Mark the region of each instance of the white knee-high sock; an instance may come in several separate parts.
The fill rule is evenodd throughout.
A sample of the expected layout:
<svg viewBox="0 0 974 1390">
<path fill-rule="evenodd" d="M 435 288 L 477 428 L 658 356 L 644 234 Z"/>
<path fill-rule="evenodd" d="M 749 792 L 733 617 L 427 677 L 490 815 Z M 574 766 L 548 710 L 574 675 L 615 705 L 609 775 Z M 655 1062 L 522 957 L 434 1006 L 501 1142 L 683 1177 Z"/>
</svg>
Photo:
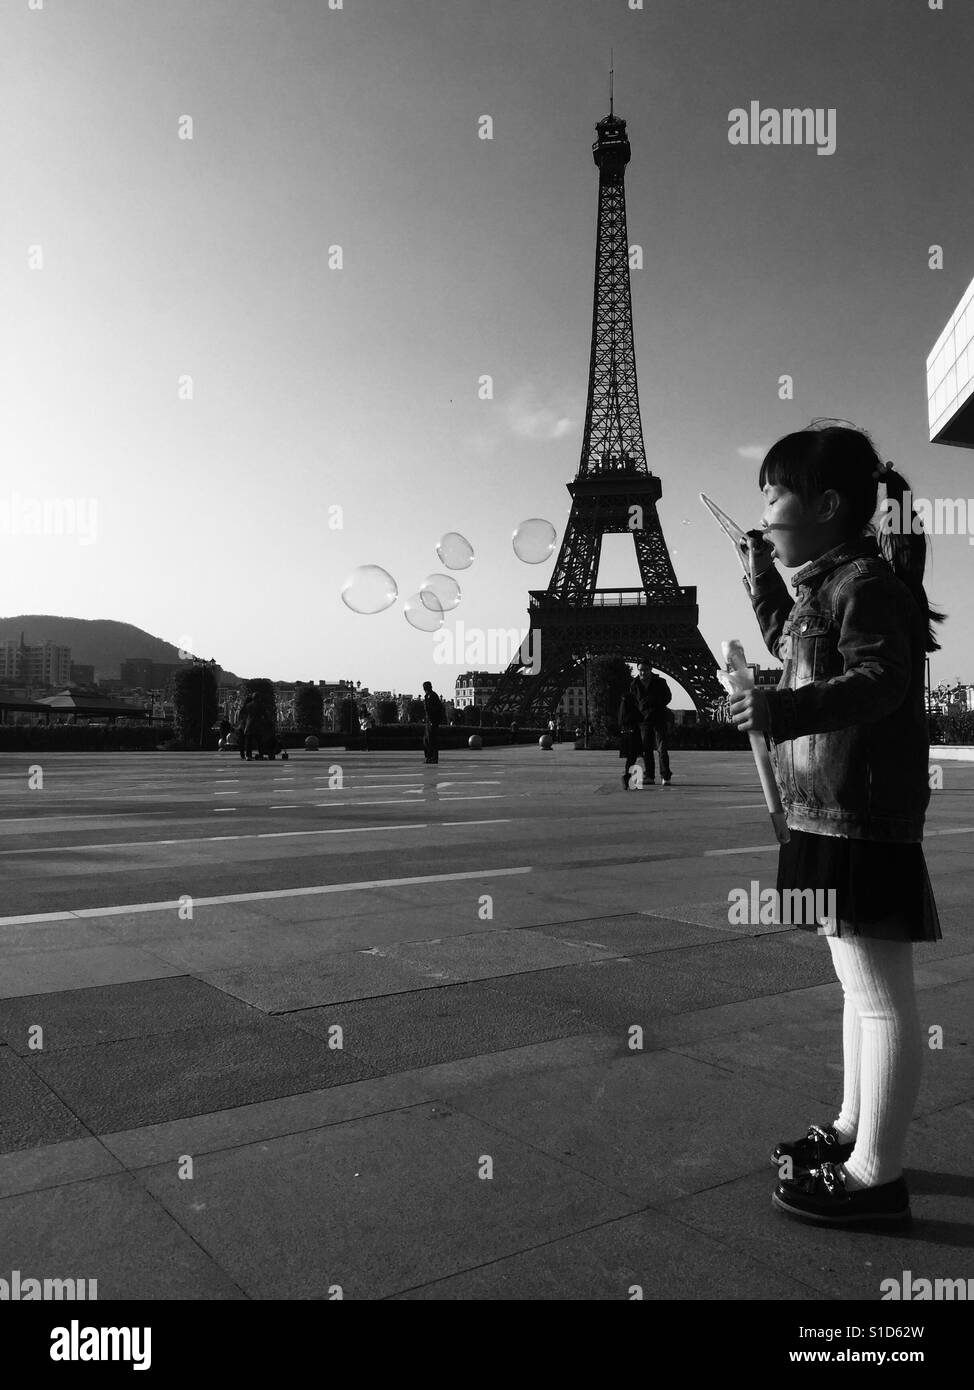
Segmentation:
<svg viewBox="0 0 974 1390">
<path fill-rule="evenodd" d="M 832 936 L 827 936 L 836 973 L 843 988 L 844 1001 L 842 1041 L 843 1051 L 843 1098 L 840 1113 L 832 1125 L 842 1141 L 848 1142 L 855 1138 L 858 1129 L 860 1106 L 861 1032 L 859 1015 L 853 990 L 847 989 L 844 974 L 845 953 L 835 951 L 835 944 L 842 939 Z"/>
<path fill-rule="evenodd" d="M 847 997 L 854 1005 L 860 1022 L 860 1114 L 855 1148 L 844 1168 L 855 1184 L 875 1187 L 902 1175 L 902 1155 L 918 1092 L 923 1062 L 923 1051 L 913 976 L 913 943 L 847 935 L 830 941 Z"/>
</svg>

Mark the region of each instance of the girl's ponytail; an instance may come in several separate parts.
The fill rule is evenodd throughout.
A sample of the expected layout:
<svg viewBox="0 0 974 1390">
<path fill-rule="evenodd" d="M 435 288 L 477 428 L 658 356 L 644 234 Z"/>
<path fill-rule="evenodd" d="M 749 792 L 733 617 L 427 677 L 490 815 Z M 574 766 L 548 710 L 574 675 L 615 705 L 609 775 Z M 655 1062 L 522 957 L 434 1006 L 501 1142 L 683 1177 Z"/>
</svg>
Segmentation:
<svg viewBox="0 0 974 1390">
<path fill-rule="evenodd" d="M 895 468 L 891 462 L 881 464 L 874 475 L 885 485 L 887 497 L 894 506 L 886 509 L 878 530 L 878 542 L 881 553 L 899 579 L 910 589 L 923 615 L 927 633 L 926 651 L 941 650 L 934 634 L 933 623 L 943 623 L 946 615 L 930 608 L 923 582 L 926 559 L 927 537 L 919 517 L 913 507 L 911 495 L 909 518 L 904 515 L 904 499 L 910 491 L 908 482 Z"/>
</svg>

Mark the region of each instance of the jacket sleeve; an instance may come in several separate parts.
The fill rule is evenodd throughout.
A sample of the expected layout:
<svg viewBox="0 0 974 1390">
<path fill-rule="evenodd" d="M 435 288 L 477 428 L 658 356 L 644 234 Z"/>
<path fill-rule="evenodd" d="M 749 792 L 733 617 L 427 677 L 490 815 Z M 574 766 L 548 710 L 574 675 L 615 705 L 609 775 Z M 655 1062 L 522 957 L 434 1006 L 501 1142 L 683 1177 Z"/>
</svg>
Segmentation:
<svg viewBox="0 0 974 1390">
<path fill-rule="evenodd" d="M 658 703 L 661 708 L 664 708 L 670 704 L 672 699 L 672 691 L 667 682 L 659 677 L 659 683 L 657 688 L 659 697 Z"/>
<path fill-rule="evenodd" d="M 784 580 L 776 567 L 773 565 L 756 579 L 753 591 L 747 575 L 742 576 L 742 581 L 750 599 L 767 648 L 775 658 L 779 657 L 778 648 L 784 624 L 796 601 L 789 593 Z"/>
<path fill-rule="evenodd" d="M 771 725 L 770 734 L 776 743 L 804 735 L 875 722 L 897 710 L 909 692 L 911 677 L 911 616 L 892 593 L 888 582 L 880 576 L 849 575 L 833 596 L 833 614 L 840 627 L 838 646 L 845 667 L 842 675 L 793 689 L 768 690 Z"/>
</svg>

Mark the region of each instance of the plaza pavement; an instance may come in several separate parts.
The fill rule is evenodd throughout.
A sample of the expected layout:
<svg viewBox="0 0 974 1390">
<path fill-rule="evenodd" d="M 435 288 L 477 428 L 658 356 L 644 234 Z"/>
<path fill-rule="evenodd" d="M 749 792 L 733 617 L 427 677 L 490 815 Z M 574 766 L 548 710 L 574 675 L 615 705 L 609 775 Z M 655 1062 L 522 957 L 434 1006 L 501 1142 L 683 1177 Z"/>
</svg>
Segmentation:
<svg viewBox="0 0 974 1390">
<path fill-rule="evenodd" d="M 922 1023 L 944 1028 L 943 1049 L 929 1051 L 906 1159 L 915 1219 L 908 1233 L 841 1232 L 794 1222 L 772 1208 L 771 1146 L 835 1115 L 841 1089 L 841 998 L 823 939 L 780 924 L 729 925 L 728 891 L 775 882 L 776 848 L 749 754 L 674 752 L 674 785 L 623 793 L 615 755 L 558 746 L 447 752 L 430 768 L 418 753 L 294 752 L 289 762 L 252 762 L 226 754 L 0 755 L 0 1276 L 97 1278 L 100 1299 L 358 1299 L 629 1299 L 636 1285 L 647 1299 L 877 1299 L 885 1277 L 970 1278 L 974 1099 L 969 1041 L 974 953 L 974 763 L 946 761 L 928 816 L 925 846 L 945 940 L 916 948 Z M 28 789 L 29 767 L 41 767 L 44 788 Z"/>
</svg>

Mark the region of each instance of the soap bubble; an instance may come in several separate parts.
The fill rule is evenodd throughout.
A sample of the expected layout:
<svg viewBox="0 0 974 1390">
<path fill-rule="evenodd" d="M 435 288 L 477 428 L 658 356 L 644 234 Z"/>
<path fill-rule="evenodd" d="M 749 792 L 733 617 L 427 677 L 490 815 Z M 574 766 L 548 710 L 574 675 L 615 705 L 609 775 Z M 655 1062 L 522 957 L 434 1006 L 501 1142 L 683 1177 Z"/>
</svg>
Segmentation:
<svg viewBox="0 0 974 1390">
<path fill-rule="evenodd" d="M 431 592 L 424 594 L 418 591 L 405 601 L 403 610 L 406 621 L 419 631 L 434 632 L 442 626 L 444 619 L 444 612 L 435 595 Z"/>
<path fill-rule="evenodd" d="M 436 553 L 443 564 L 450 569 L 466 569 L 472 564 L 474 556 L 473 547 L 465 537 L 456 532 L 448 532 L 443 535 L 436 546 Z"/>
<path fill-rule="evenodd" d="M 354 570 L 345 581 L 341 590 L 341 599 L 353 611 L 360 614 L 374 614 L 382 611 L 395 602 L 398 596 L 398 589 L 395 581 L 387 571 L 376 565 L 364 565 Z"/>
<path fill-rule="evenodd" d="M 459 604 L 461 596 L 460 586 L 452 577 L 440 574 L 431 574 L 424 580 L 419 592 L 423 603 L 434 612 L 438 611 L 443 612 L 451 610 Z"/>
<path fill-rule="evenodd" d="M 543 563 L 551 557 L 556 545 L 557 533 L 554 527 L 546 520 L 539 518 L 532 518 L 521 523 L 513 533 L 512 542 L 515 553 L 524 563 L 537 564 Z"/>
</svg>

